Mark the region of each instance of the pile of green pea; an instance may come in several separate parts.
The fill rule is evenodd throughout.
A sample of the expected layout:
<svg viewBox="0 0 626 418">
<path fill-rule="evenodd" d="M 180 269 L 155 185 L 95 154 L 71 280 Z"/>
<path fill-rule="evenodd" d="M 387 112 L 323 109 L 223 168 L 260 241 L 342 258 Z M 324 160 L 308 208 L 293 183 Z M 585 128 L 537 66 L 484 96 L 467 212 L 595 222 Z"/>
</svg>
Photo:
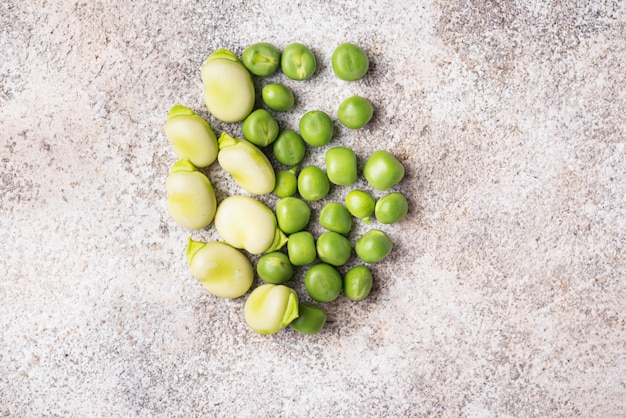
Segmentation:
<svg viewBox="0 0 626 418">
<path fill-rule="evenodd" d="M 164 130 L 178 158 L 170 170 L 166 183 L 168 210 L 175 222 L 189 230 L 204 229 L 212 223 L 223 241 L 204 242 L 188 239 L 186 257 L 192 276 L 198 279 L 209 292 L 219 297 L 236 298 L 245 295 L 252 286 L 256 273 L 264 282 L 249 293 L 244 308 L 245 322 L 255 331 L 262 334 L 272 334 L 288 326 L 305 334 L 320 333 L 326 322 L 326 312 L 319 304 L 335 301 L 343 291 L 346 297 L 357 302 L 369 296 L 374 280 L 369 265 L 385 258 L 393 248 L 392 240 L 381 228 L 372 228 L 358 238 L 353 246 L 348 237 L 355 219 L 370 224 L 372 216 L 382 225 L 401 221 L 408 213 L 408 201 L 401 192 L 391 190 L 404 178 L 405 170 L 399 160 L 386 150 L 376 150 L 365 161 L 362 173 L 371 188 L 388 193 L 377 199 L 367 190 L 355 189 L 346 194 L 344 202 L 329 201 L 322 206 L 318 221 L 324 232 L 315 237 L 307 228 L 313 216 L 309 202 L 324 201 L 333 186 L 353 187 L 358 178 L 357 157 L 352 149 L 338 145 L 326 149 L 324 169 L 314 165 L 302 165 L 306 152 L 329 144 L 335 135 L 332 117 L 320 110 L 310 110 L 300 117 L 297 129 L 281 129 L 273 113 L 291 110 L 296 102 L 294 93 L 285 83 L 264 84 L 261 94 L 263 106 L 255 108 L 255 88 L 252 77 L 266 77 L 280 71 L 291 80 L 305 80 L 313 76 L 317 67 L 316 57 L 306 45 L 293 43 L 280 50 L 270 43 L 256 43 L 245 49 L 240 59 L 228 49 L 217 50 L 208 57 L 201 69 L 205 103 L 212 116 L 223 122 L 241 123 L 242 138 L 235 138 L 225 132 L 218 138 L 206 120 L 185 106 L 174 105 L 168 114 Z M 369 58 L 357 44 L 345 43 L 336 47 L 332 57 L 332 70 L 339 79 L 350 82 L 361 79 L 369 70 Z M 349 129 L 361 129 L 373 116 L 373 104 L 366 98 L 354 95 L 344 100 L 337 109 L 337 120 Z M 211 181 L 202 170 L 216 161 L 246 193 L 227 197 L 218 204 Z M 304 287 L 311 301 L 303 301 L 289 284 L 299 267 L 305 268 Z M 256 197 L 273 193 L 278 197 L 274 211 Z M 339 269 L 352 259 L 353 251 L 361 262 L 341 274 Z M 274 159 L 288 168 L 276 170 L 268 157 L 270 150 Z M 254 267 L 246 253 L 259 256 Z"/>
</svg>

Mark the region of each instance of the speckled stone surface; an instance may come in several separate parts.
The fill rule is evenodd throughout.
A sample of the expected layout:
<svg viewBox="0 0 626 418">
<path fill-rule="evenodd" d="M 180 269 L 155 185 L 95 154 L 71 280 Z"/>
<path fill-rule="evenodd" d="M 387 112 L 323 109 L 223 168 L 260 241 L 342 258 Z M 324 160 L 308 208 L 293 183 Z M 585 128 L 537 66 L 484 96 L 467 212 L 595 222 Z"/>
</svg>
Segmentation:
<svg viewBox="0 0 626 418">
<path fill-rule="evenodd" d="M 394 2 L 121 1 L 7 0 L 0 7 L 0 416 L 168 416 L 318 416 L 626 417 L 626 118 L 626 3 L 618 1 L 527 0 Z M 367 128 L 352 132 L 338 125 L 332 144 L 348 145 L 356 151 L 360 165 L 374 149 L 389 149 L 405 164 L 407 176 L 397 188 L 410 198 L 410 213 L 402 223 L 380 227 L 394 239 L 395 249 L 387 259 L 373 266 L 376 286 L 368 299 L 357 304 L 342 297 L 327 306 L 329 321 L 322 335 L 304 336 L 288 329 L 270 337 L 255 334 L 243 323 L 244 298 L 226 301 L 209 295 L 189 273 L 183 256 L 188 235 L 167 215 L 164 180 L 175 157 L 162 129 L 169 107 L 178 102 L 206 116 L 216 131 L 240 135 L 240 126 L 216 122 L 204 108 L 199 69 L 207 55 L 223 46 L 240 54 L 248 44 L 266 40 L 281 48 L 294 41 L 310 45 L 319 62 L 318 72 L 308 82 L 292 82 L 279 73 L 256 84 L 279 80 L 294 88 L 299 102 L 293 110 L 278 116 L 281 126 L 294 128 L 304 111 L 317 108 L 333 114 L 342 98 L 360 93 L 373 101 L 376 115 Z M 361 45 L 372 61 L 370 72 L 360 82 L 344 83 L 333 76 L 329 61 L 335 46 L 346 40 Z M 242 191 L 216 164 L 207 170 L 220 199 Z M 308 153 L 306 164 L 323 164 L 323 149 Z M 197 239 L 220 239 L 210 228 L 190 234 Z M 334 187 L 329 199 L 341 200 L 348 189 Z M 362 222 L 355 227 L 351 240 L 368 229 Z M 301 270 L 292 285 L 302 293 Z"/>
</svg>

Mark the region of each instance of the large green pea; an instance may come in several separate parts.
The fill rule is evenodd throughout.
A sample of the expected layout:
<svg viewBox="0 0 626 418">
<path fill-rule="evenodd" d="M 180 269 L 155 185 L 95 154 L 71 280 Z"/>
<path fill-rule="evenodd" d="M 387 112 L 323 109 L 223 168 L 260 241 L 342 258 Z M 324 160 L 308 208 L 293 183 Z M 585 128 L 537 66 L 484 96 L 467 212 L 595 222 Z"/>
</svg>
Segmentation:
<svg viewBox="0 0 626 418">
<path fill-rule="evenodd" d="M 375 208 L 375 200 L 372 195 L 365 191 L 356 189 L 348 193 L 345 198 L 345 203 L 346 207 L 353 216 L 362 220 L 368 224 L 370 223 L 371 216 L 374 212 Z"/>
<path fill-rule="evenodd" d="M 296 132 L 292 130 L 286 129 L 280 132 L 273 144 L 273 152 L 276 159 L 281 163 L 288 166 L 293 166 L 299 163 L 304 157 L 306 150 L 306 146 L 302 137 Z"/>
<path fill-rule="evenodd" d="M 371 271 L 365 266 L 355 266 L 344 275 L 343 287 L 344 293 L 349 299 L 356 301 L 365 299 L 369 294 L 373 285 L 373 277 Z"/>
<path fill-rule="evenodd" d="M 359 47 L 351 43 L 342 43 L 334 50 L 332 57 L 332 67 L 335 74 L 338 78 L 347 81 L 354 81 L 360 79 L 367 71 L 369 67 L 369 59 L 363 50 Z"/>
<path fill-rule="evenodd" d="M 309 231 L 301 231 L 290 235 L 287 242 L 287 250 L 289 259 L 293 266 L 301 266 L 313 263 L 315 260 L 317 255 L 314 237 Z"/>
<path fill-rule="evenodd" d="M 242 53 L 242 63 L 250 72 L 258 76 L 268 76 L 275 72 L 280 64 L 280 50 L 271 44 L 264 42 L 249 45 Z"/>
<path fill-rule="evenodd" d="M 293 196 L 297 191 L 297 177 L 293 168 L 288 170 L 281 170 L 276 173 L 276 182 L 274 192 L 278 197 L 284 197 Z"/>
<path fill-rule="evenodd" d="M 317 334 L 322 330 L 327 320 L 327 316 L 324 310 L 317 306 L 307 302 L 300 302 L 298 308 L 299 316 L 290 323 L 289 326 L 300 333 L 307 334 Z"/>
<path fill-rule="evenodd" d="M 283 84 L 268 84 L 262 88 L 262 101 L 271 109 L 277 111 L 286 111 L 292 108 L 295 103 L 295 98 L 291 89 Z"/>
<path fill-rule="evenodd" d="M 378 221 L 384 224 L 390 224 L 402 220 L 408 212 L 408 202 L 405 196 L 399 192 L 393 192 L 378 199 L 375 206 L 375 215 Z"/>
<path fill-rule="evenodd" d="M 321 209 L 319 217 L 319 222 L 321 226 L 327 229 L 344 235 L 348 234 L 352 226 L 352 216 L 346 207 L 339 203 L 335 202 L 329 202 Z"/>
<path fill-rule="evenodd" d="M 370 101 L 362 97 L 355 95 L 344 100 L 340 105 L 337 111 L 337 116 L 340 122 L 345 126 L 351 129 L 358 129 L 364 126 L 369 122 L 373 115 L 373 107 Z"/>
<path fill-rule="evenodd" d="M 259 147 L 263 147 L 275 141 L 279 133 L 279 125 L 275 118 L 265 109 L 257 109 L 247 116 L 242 125 L 242 132 L 244 137 L 250 142 Z"/>
<path fill-rule="evenodd" d="M 286 254 L 276 251 L 265 254 L 258 260 L 256 269 L 258 274 L 265 282 L 275 284 L 281 284 L 290 280 L 293 275 L 293 268 Z"/>
<path fill-rule="evenodd" d="M 316 67 L 316 58 L 310 49 L 306 46 L 300 43 L 292 43 L 284 48 L 281 58 L 281 68 L 284 74 L 289 78 L 295 80 L 304 80 L 309 78 L 314 74 Z"/>
<path fill-rule="evenodd" d="M 284 197 L 277 202 L 275 211 L 279 228 L 286 234 L 292 234 L 305 228 L 309 221 L 311 211 L 307 203 L 300 199 L 295 197 Z"/>
<path fill-rule="evenodd" d="M 305 200 L 312 201 L 322 200 L 328 193 L 330 189 L 330 183 L 327 176 L 322 169 L 316 166 L 307 166 L 301 170 L 298 176 L 298 192 Z"/>
<path fill-rule="evenodd" d="M 397 184 L 403 179 L 405 172 L 403 165 L 391 154 L 384 150 L 378 150 L 371 155 L 364 164 L 363 173 L 366 179 L 371 186 L 378 190 L 385 191 L 391 188 Z"/>
<path fill-rule="evenodd" d="M 299 128 L 300 134 L 306 143 L 312 146 L 317 147 L 323 146 L 329 143 L 332 138 L 334 131 L 334 127 L 333 122 L 329 115 L 323 111 L 319 110 L 312 110 L 305 113 L 301 118 L 299 122 Z"/>
<path fill-rule="evenodd" d="M 335 266 L 343 266 L 349 259 L 352 251 L 352 247 L 348 239 L 339 233 L 332 231 L 326 231 L 319 236 L 316 243 L 317 255 L 322 262 Z"/>
<path fill-rule="evenodd" d="M 358 239 L 355 246 L 355 250 L 358 257 L 363 261 L 367 263 L 374 263 L 380 261 L 392 251 L 393 244 L 391 240 L 385 232 L 377 229 L 372 229 L 367 232 Z"/>
<path fill-rule="evenodd" d="M 345 186 L 351 185 L 357 180 L 357 160 L 354 151 L 349 148 L 341 146 L 331 148 L 326 151 L 325 158 L 326 172 L 329 179 L 332 183 Z"/>
<path fill-rule="evenodd" d="M 318 302 L 330 302 L 336 299 L 339 295 L 342 289 L 342 278 L 338 271 L 331 265 L 323 263 L 313 265 L 309 268 L 305 276 L 305 289 L 311 298 Z"/>
</svg>

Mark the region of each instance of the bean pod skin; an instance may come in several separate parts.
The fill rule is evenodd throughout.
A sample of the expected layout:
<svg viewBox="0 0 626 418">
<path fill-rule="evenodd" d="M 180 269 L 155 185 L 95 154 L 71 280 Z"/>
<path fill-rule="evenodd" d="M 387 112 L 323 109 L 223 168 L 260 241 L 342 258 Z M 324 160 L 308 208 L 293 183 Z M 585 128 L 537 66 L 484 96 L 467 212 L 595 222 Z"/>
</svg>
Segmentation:
<svg viewBox="0 0 626 418">
<path fill-rule="evenodd" d="M 174 105 L 168 114 L 165 124 L 164 130 L 166 135 L 173 147 L 174 151 L 179 159 L 183 159 L 187 158 L 193 165 L 199 168 L 203 168 L 208 166 L 216 160 L 218 151 L 218 147 L 216 135 L 207 121 L 190 109 L 181 105 Z"/>
<path fill-rule="evenodd" d="M 298 298 L 296 292 L 292 289 L 284 285 L 264 284 L 253 290 L 246 301 L 244 308 L 244 313 L 245 321 L 252 330 L 260 334 L 272 334 L 281 330 L 298 317 Z"/>
</svg>

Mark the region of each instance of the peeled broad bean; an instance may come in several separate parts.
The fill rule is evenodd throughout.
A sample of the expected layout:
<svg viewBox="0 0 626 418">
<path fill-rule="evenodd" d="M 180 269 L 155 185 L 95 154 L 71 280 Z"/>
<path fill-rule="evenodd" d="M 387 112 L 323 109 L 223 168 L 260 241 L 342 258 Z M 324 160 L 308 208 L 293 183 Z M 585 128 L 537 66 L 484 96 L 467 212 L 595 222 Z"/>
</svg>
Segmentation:
<svg viewBox="0 0 626 418">
<path fill-rule="evenodd" d="M 207 167 L 214 162 L 217 157 L 218 147 L 216 136 L 208 122 L 189 108 L 181 105 L 174 105 L 168 114 L 165 124 L 164 131 L 172 145 L 175 153 L 179 159 L 183 159 L 187 158 L 193 165 L 199 168 Z"/>
<path fill-rule="evenodd" d="M 264 284 L 252 290 L 245 303 L 244 310 L 245 321 L 252 330 L 260 334 L 272 334 L 281 330 L 298 317 L 298 298 L 296 292 L 292 289 L 284 285 Z"/>
<path fill-rule="evenodd" d="M 176 162 L 171 168 L 166 181 L 167 202 L 168 210 L 174 221 L 184 228 L 191 230 L 195 230 L 204 228 L 210 224 L 213 220 L 216 213 L 216 199 L 213 187 L 209 179 L 195 168 L 188 159 L 183 159 Z"/>
<path fill-rule="evenodd" d="M 405 172 L 403 165 L 397 160 L 395 156 L 384 150 L 380 150 L 373 153 L 366 161 L 363 168 L 363 174 L 370 185 L 377 190 L 385 191 L 393 187 L 403 179 Z"/>
</svg>

